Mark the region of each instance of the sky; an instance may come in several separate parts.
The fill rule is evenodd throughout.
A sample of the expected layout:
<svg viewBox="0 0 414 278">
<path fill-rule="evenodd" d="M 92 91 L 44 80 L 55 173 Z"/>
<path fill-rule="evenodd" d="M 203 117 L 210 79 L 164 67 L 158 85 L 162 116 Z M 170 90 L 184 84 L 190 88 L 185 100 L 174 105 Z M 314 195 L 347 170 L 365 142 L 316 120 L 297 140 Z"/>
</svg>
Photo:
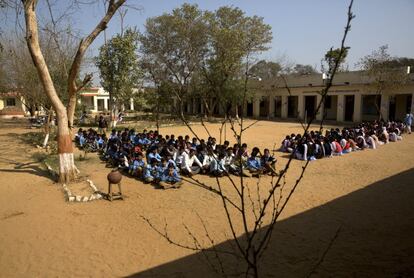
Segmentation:
<svg viewBox="0 0 414 278">
<path fill-rule="evenodd" d="M 144 31 L 144 25 L 147 18 L 170 12 L 184 3 L 197 4 L 201 9 L 213 11 L 223 5 L 238 7 L 250 16 L 257 15 L 263 17 L 265 22 L 272 27 L 273 39 L 270 50 L 261 54 L 258 58 L 275 61 L 280 60 L 294 64 L 310 64 L 320 70 L 320 62 L 327 50 L 331 47 L 339 47 L 347 17 L 347 7 L 350 1 L 344 0 L 213 0 L 194 0 L 190 1 L 172 0 L 130 0 L 126 2 L 142 8 L 138 10 L 129 9 L 124 22 L 124 26 L 136 26 L 140 31 Z M 394 56 L 414 58 L 414 0 L 354 0 L 353 12 L 356 16 L 351 25 L 351 29 L 346 44 L 351 47 L 346 61 L 350 69 L 357 69 L 356 64 L 360 58 L 370 53 L 382 45 L 388 44 L 390 54 Z M 82 13 L 73 18 L 74 26 L 83 34 L 90 32 L 104 12 L 103 6 L 82 6 Z M 107 31 L 108 38 L 120 31 L 120 20 L 118 15 L 109 24 Z M 99 47 L 103 42 L 102 34 L 91 46 L 91 53 L 96 54 Z M 54 8 L 59 11 L 59 3 L 63 2 L 59 0 Z"/>
</svg>

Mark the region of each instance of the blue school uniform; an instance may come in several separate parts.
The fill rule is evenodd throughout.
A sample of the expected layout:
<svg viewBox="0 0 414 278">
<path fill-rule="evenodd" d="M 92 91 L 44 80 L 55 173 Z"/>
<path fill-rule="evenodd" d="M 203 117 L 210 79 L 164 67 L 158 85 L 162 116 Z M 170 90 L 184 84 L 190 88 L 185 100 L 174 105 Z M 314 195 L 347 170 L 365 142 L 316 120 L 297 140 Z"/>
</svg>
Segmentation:
<svg viewBox="0 0 414 278">
<path fill-rule="evenodd" d="M 86 143 L 86 139 L 82 134 L 79 138 L 79 143 L 81 147 Z"/>
<path fill-rule="evenodd" d="M 135 170 L 139 168 L 144 168 L 145 166 L 145 162 L 143 160 L 139 160 L 137 159 L 133 161 L 133 164 L 132 162 L 129 168 L 132 170 Z"/>
<path fill-rule="evenodd" d="M 261 168 L 261 164 L 259 159 L 255 158 L 253 158 L 249 157 L 247 161 L 247 168 L 250 169 L 259 170 Z"/>
<path fill-rule="evenodd" d="M 169 169 L 167 168 L 163 173 L 163 175 L 161 177 L 161 181 L 166 182 L 174 183 L 176 182 L 180 182 L 181 180 L 181 178 L 176 170 L 173 170 L 173 173 L 171 177 L 169 174 Z"/>
<path fill-rule="evenodd" d="M 157 160 L 157 162 L 160 162 L 161 160 L 161 156 L 157 153 L 153 154 L 152 152 L 148 154 L 148 161 L 151 161 L 153 158 Z"/>
<path fill-rule="evenodd" d="M 144 179 L 149 178 L 150 178 L 154 179 L 156 175 L 156 169 L 157 171 L 156 167 L 157 168 L 156 166 L 152 166 L 151 164 L 147 164 L 144 169 L 143 177 Z"/>
</svg>

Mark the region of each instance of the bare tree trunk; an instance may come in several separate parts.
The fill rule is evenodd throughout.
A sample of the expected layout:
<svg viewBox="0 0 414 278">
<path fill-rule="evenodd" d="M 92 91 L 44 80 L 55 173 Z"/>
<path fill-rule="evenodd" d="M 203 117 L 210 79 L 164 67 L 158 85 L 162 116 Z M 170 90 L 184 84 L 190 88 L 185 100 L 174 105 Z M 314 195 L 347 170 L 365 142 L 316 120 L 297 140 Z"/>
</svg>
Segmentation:
<svg viewBox="0 0 414 278">
<path fill-rule="evenodd" d="M 74 120 L 76 105 L 76 94 L 74 94 L 69 100 L 67 109 L 68 119 L 68 124 L 71 129 L 74 127 Z M 78 124 L 79 126 L 79 123 Z"/>
<path fill-rule="evenodd" d="M 156 115 L 156 123 L 157 133 L 159 133 L 159 109 L 160 101 L 160 97 L 158 96 L 157 100 Z"/>
<path fill-rule="evenodd" d="M 33 117 L 35 116 L 35 112 L 36 108 L 35 110 L 35 105 L 31 105 L 29 109 L 30 116 Z"/>
<path fill-rule="evenodd" d="M 57 113 L 58 123 L 58 134 L 57 138 L 58 144 L 59 166 L 59 182 L 64 183 L 68 183 L 74 180 L 79 172 L 74 163 L 73 144 L 72 145 L 71 133 L 69 128 L 67 124 L 68 120 L 65 110 L 65 113 Z"/>
<path fill-rule="evenodd" d="M 57 140 L 58 142 L 59 166 L 59 181 L 67 183 L 74 179 L 78 171 L 74 163 L 73 154 L 73 149 L 71 137 L 68 125 L 68 119 L 66 109 L 57 94 L 46 63 L 39 44 L 37 17 L 35 11 L 37 1 L 33 0 L 26 0 L 28 1 L 23 1 L 24 7 L 26 26 L 26 39 L 32 59 L 38 72 L 39 77 L 47 95 L 51 102 L 53 107 L 57 114 L 58 126 Z"/>
</svg>

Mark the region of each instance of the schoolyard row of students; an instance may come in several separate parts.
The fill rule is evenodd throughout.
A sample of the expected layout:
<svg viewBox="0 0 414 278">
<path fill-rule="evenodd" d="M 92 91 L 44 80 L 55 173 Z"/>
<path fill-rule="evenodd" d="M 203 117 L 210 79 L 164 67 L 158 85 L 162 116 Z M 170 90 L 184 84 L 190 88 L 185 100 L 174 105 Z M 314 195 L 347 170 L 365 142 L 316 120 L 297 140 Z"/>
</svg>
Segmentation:
<svg viewBox="0 0 414 278">
<path fill-rule="evenodd" d="M 324 135 L 318 131 L 312 131 L 304 135 L 296 134 L 287 135 L 282 142 L 280 151 L 290 153 L 294 152 L 295 159 L 303 160 L 314 160 L 326 157 L 338 156 L 352 152 L 367 149 L 376 149 L 381 145 L 402 140 L 402 134 L 406 131 L 411 134 L 411 125 L 400 122 L 384 122 L 375 121 L 362 123 L 352 128 L 335 129 L 327 130 Z"/>
<path fill-rule="evenodd" d="M 267 148 L 261 153 L 257 147 L 253 148 L 249 155 L 247 144 L 234 144 L 232 148 L 227 140 L 222 145 L 218 145 L 215 138 L 210 137 L 206 140 L 181 136 L 169 135 L 163 136 L 154 131 L 145 130 L 141 133 L 136 133 L 134 129 L 126 128 L 122 131 L 113 130 L 107 138 L 105 133 L 100 134 L 93 129 L 84 130 L 80 128 L 75 137 L 76 144 L 81 148 L 86 148 L 90 151 L 101 151 L 103 159 L 107 161 L 111 166 L 123 169 L 131 175 L 141 179 L 145 182 L 158 184 L 164 188 L 179 187 L 181 183 L 181 175 L 192 176 L 200 173 L 219 177 L 230 174 L 257 177 L 263 174 L 277 175 L 275 169 L 276 159 Z"/>
</svg>

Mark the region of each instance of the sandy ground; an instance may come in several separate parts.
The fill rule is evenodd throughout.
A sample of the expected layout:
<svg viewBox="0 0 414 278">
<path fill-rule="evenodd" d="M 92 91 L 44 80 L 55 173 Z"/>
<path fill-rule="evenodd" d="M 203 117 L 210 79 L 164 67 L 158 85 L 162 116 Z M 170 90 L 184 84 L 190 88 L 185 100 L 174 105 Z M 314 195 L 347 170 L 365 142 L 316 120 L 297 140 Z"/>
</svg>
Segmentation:
<svg viewBox="0 0 414 278">
<path fill-rule="evenodd" d="M 183 227 L 183 223 L 209 248 L 199 216 L 203 219 L 210 234 L 220 246 L 231 242 L 225 215 L 218 197 L 187 182 L 181 189 L 163 191 L 124 176 L 123 189 L 127 199 L 123 201 L 100 201 L 78 204 L 67 203 L 59 186 L 53 183 L 32 156 L 37 150 L 18 139 L 30 130 L 20 127 L 13 127 L 0 123 L 0 262 L 0 277 L 106 277 L 133 276 L 142 277 L 215 277 L 215 273 L 208 267 L 200 253 L 173 246 L 153 231 L 140 217 L 145 216 L 162 229 L 167 221 L 169 236 L 180 243 L 192 245 L 192 241 Z M 300 277 L 311 275 L 318 277 L 414 277 L 414 135 L 407 135 L 402 142 L 386 145 L 377 150 L 370 150 L 312 162 L 295 194 L 278 221 L 271 243 L 261 266 L 263 276 Z M 244 141 L 253 146 L 273 148 L 287 134 L 300 131 L 300 125 L 292 123 L 278 123 L 262 121 L 246 131 Z M 106 175 L 109 171 L 93 153 L 89 160 L 78 163 L 79 168 L 103 191 L 107 189 Z M 286 180 L 287 191 L 299 175 L 303 162 L 293 161 Z M 170 127 L 160 129 L 163 134 L 191 134 L 186 127 Z M 271 178 L 260 179 L 260 193 L 266 194 Z M 229 181 L 223 177 L 222 185 L 230 197 L 235 197 Z M 288 160 L 282 153 L 276 152 L 279 170 Z M 207 138 L 205 130 L 196 124 L 193 129 L 202 137 Z M 209 131 L 218 138 L 218 124 L 210 124 Z M 215 187 L 215 179 L 200 177 L 202 181 Z M 247 181 L 249 187 L 255 190 L 257 179 L 252 178 Z M 235 225 L 239 236 L 243 234 L 239 220 Z M 233 139 L 227 126 L 227 139 Z"/>
</svg>

